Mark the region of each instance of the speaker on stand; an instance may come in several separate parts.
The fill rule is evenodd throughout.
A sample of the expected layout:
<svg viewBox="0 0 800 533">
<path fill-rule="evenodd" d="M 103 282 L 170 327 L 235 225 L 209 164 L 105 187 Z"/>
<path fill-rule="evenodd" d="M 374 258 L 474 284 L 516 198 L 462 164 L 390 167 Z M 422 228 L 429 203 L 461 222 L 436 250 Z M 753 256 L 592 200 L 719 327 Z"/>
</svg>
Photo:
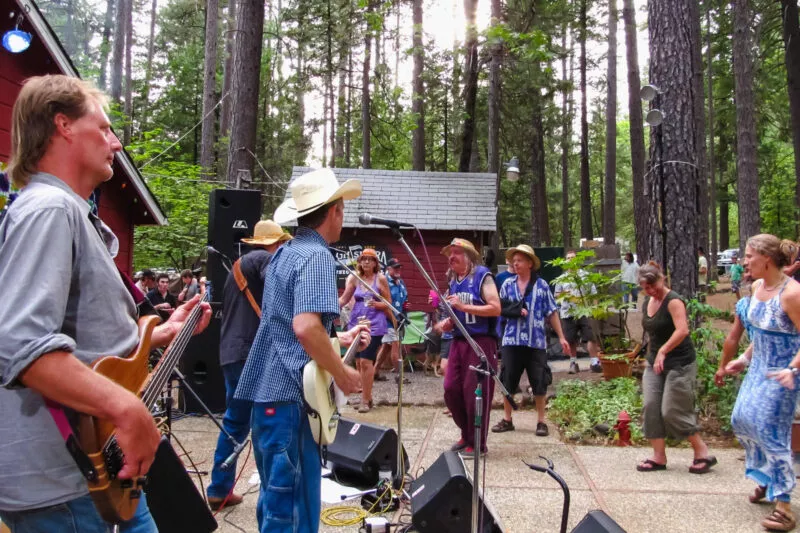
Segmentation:
<svg viewBox="0 0 800 533">
<path fill-rule="evenodd" d="M 391 472 L 393 478 L 397 471 L 397 434 L 394 429 L 344 418 L 340 418 L 335 440 L 327 448 L 327 460 L 336 479 L 350 485 L 367 488 L 377 484 L 380 472 Z M 407 471 L 409 466 L 407 454 L 403 448 L 403 460 Z"/>
</svg>

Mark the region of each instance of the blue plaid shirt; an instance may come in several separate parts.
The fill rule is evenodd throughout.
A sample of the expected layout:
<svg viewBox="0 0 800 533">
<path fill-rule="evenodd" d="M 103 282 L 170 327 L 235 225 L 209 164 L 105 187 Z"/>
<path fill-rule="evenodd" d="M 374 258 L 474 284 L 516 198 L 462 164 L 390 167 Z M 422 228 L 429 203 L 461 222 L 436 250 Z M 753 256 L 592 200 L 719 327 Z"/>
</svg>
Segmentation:
<svg viewBox="0 0 800 533">
<path fill-rule="evenodd" d="M 334 318 L 339 316 L 338 294 L 336 286 L 335 262 L 327 247 L 327 243 L 316 231 L 300 226 L 295 238 L 282 246 L 275 254 L 268 267 L 262 302 L 262 318 L 235 394 L 235 398 L 257 402 L 290 402 L 303 403 L 302 388 L 302 369 L 310 359 L 295 335 L 292 324 L 293 317 L 303 313 L 319 313 L 326 331 L 332 329 Z"/>
<path fill-rule="evenodd" d="M 546 349 L 547 345 L 546 338 L 545 321 L 552 313 L 557 311 L 558 307 L 546 281 L 539 277 L 536 281 L 531 292 L 525 300 L 528 311 L 528 316 L 515 319 L 507 318 L 502 338 L 502 346 L 526 346 L 536 349 Z M 523 295 L 517 283 L 518 277 L 514 275 L 506 280 L 501 287 L 499 294 L 501 298 L 507 299 L 517 302 L 521 300 Z"/>
</svg>

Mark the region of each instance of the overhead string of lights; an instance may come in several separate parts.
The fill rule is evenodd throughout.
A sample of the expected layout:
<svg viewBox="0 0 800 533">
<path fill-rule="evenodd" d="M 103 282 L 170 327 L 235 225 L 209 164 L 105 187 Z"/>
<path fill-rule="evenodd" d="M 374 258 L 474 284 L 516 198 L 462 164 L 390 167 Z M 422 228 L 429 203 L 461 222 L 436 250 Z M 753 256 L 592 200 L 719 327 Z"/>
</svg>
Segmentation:
<svg viewBox="0 0 800 533">
<path fill-rule="evenodd" d="M 16 14 L 12 11 L 10 14 L 10 18 L 17 17 L 14 28 L 5 32 L 2 38 L 2 46 L 8 51 L 12 53 L 21 53 L 28 49 L 32 41 L 32 34 L 18 28 L 24 19 L 24 15 L 22 13 Z"/>
</svg>

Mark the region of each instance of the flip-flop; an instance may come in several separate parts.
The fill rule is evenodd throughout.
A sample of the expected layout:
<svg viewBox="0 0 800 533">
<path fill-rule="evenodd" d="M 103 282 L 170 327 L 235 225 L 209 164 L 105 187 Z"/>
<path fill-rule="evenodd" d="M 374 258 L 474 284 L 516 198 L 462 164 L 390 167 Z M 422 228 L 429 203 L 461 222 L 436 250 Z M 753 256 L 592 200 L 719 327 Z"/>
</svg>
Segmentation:
<svg viewBox="0 0 800 533">
<path fill-rule="evenodd" d="M 703 474 L 709 472 L 713 466 L 717 464 L 717 459 L 713 456 L 706 457 L 708 458 L 695 459 L 692 464 L 689 468 L 689 472 L 695 474 Z"/>
<path fill-rule="evenodd" d="M 661 464 L 654 461 L 650 459 L 644 459 L 641 463 L 637 465 L 636 470 L 640 472 L 644 472 L 661 471 L 666 470 L 666 464 Z M 643 465 L 650 465 L 646 466 Z"/>
</svg>

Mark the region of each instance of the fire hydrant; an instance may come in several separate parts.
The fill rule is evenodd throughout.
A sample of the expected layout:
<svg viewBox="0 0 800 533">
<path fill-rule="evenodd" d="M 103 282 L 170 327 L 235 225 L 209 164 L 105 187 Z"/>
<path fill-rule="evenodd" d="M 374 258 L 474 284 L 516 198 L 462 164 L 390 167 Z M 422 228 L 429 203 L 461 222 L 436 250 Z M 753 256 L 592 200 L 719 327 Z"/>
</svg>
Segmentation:
<svg viewBox="0 0 800 533">
<path fill-rule="evenodd" d="M 632 445 L 631 440 L 631 434 L 629 426 L 631 419 L 627 411 L 624 410 L 619 412 L 617 423 L 614 427 L 618 433 L 618 437 L 616 445 L 621 446 L 628 446 Z"/>
</svg>

